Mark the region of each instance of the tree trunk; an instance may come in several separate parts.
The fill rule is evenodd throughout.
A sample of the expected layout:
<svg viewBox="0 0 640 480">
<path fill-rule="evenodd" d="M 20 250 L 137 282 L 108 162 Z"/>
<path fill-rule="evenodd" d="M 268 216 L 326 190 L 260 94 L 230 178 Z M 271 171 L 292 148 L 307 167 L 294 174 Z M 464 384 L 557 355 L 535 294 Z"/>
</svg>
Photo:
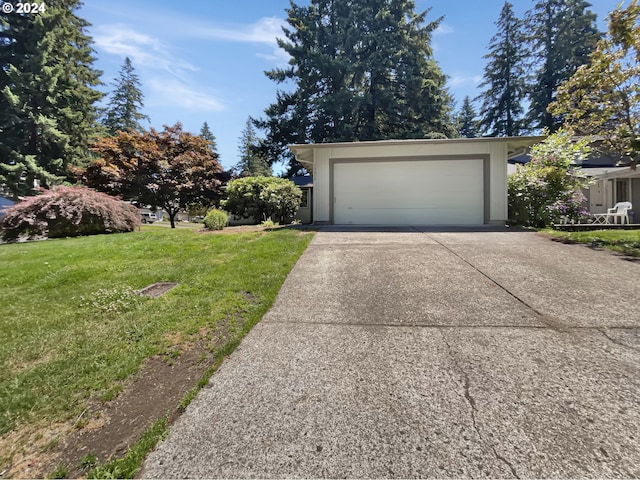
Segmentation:
<svg viewBox="0 0 640 480">
<path fill-rule="evenodd" d="M 167 212 L 169 213 L 170 227 L 173 228 L 171 229 L 176 228 L 175 223 L 175 218 L 177 214 L 177 210 L 176 212 L 171 213 Z"/>
</svg>

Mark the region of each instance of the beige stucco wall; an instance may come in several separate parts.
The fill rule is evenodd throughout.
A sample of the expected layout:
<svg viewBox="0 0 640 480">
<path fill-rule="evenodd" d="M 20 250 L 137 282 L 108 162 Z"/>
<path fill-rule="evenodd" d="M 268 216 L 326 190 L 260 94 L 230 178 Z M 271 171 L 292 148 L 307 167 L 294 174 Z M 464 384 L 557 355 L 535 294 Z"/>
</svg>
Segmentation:
<svg viewBox="0 0 640 480">
<path fill-rule="evenodd" d="M 484 156 L 489 155 L 489 223 L 500 224 L 507 221 L 507 145 L 503 142 L 489 142 L 485 140 L 481 142 L 464 142 L 422 143 L 408 142 L 404 144 L 393 143 L 389 144 L 379 143 L 374 145 L 370 144 L 359 145 L 358 143 L 333 146 L 326 145 L 314 149 L 313 156 L 314 193 L 313 197 L 314 222 L 330 222 L 330 207 L 331 203 L 330 192 L 330 159 L 395 158 L 400 160 L 404 157 L 431 157 L 444 156 L 448 157 L 456 155 L 467 156 L 473 155 Z"/>
</svg>

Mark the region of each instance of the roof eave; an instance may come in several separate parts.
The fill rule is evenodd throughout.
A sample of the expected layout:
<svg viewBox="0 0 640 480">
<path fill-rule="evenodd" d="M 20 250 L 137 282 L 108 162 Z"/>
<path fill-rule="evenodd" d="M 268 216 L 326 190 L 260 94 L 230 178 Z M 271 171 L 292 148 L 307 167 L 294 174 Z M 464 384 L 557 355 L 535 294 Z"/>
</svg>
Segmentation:
<svg viewBox="0 0 640 480">
<path fill-rule="evenodd" d="M 443 139 L 418 139 L 396 140 L 361 141 L 347 142 L 304 144 L 295 144 L 287 146 L 294 154 L 297 161 L 304 165 L 307 170 L 312 171 L 313 163 L 313 153 L 315 149 L 372 146 L 381 145 L 439 144 L 476 142 L 485 143 L 497 142 L 507 144 L 507 154 L 508 160 L 522 154 L 530 147 L 544 140 L 547 136 L 528 136 L 524 137 L 489 137 L 467 138 Z"/>
</svg>

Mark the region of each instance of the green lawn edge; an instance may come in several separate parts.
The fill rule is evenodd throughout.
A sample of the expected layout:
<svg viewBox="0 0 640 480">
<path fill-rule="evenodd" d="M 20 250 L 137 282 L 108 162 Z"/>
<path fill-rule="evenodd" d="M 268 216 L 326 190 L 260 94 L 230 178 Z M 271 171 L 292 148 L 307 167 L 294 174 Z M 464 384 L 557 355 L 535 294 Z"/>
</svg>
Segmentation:
<svg viewBox="0 0 640 480">
<path fill-rule="evenodd" d="M 572 243 L 583 244 L 591 247 L 606 248 L 629 256 L 640 257 L 640 230 L 597 230 L 577 232 L 570 232 L 557 230 L 550 228 L 540 230 L 540 232 L 568 243 Z"/>
<path fill-rule="evenodd" d="M 177 413 L 184 410 L 219 367 L 226 356 L 234 350 L 245 336 L 260 320 L 273 303 L 284 280 L 299 257 L 303 253 L 313 236 L 293 229 L 282 229 L 266 232 L 255 232 L 226 235 L 202 234 L 184 229 L 178 234 L 185 238 L 207 239 L 204 243 L 216 246 L 231 242 L 231 246 L 227 245 L 227 255 L 234 261 L 241 259 L 238 267 L 262 263 L 261 258 L 269 265 L 258 275 L 253 275 L 250 267 L 245 273 L 247 279 L 261 276 L 278 278 L 268 278 L 264 291 L 253 291 L 261 297 L 255 301 L 259 304 L 248 306 L 241 301 L 218 313 L 232 316 L 239 312 L 247 317 L 241 328 L 235 332 L 227 343 L 214 353 L 213 365 L 206 370 L 197 383 L 182 399 L 176 407 Z M 122 457 L 95 468 L 91 473 L 104 479 L 110 475 L 124 478 L 130 474 L 135 475 L 147 453 L 153 448 L 162 435 L 158 434 L 158 428 L 155 423 L 141 437 Z M 48 267 L 57 261 L 51 252 L 55 250 L 55 244 L 62 246 L 80 241 L 73 246 L 82 251 L 82 242 L 101 242 L 110 237 L 114 238 L 118 235 L 111 235 L 81 239 L 68 239 L 19 245 L 0 245 L 0 266 L 10 249 L 27 249 L 29 258 Z M 163 352 L 162 342 L 156 339 L 151 348 L 145 348 L 137 363 L 137 368 L 131 370 L 116 382 L 116 386 L 138 370 L 146 359 Z M 177 234 L 167 229 L 143 229 L 142 231 L 124 235 L 145 235 L 146 241 L 161 242 L 161 237 L 172 236 Z M 276 245 L 275 251 L 287 252 L 284 259 L 272 254 L 270 247 L 258 248 L 256 258 L 252 258 L 253 246 L 259 246 L 267 238 Z M 64 477 L 72 466 L 61 465 L 49 476 L 54 477 Z M 251 290 L 240 285 L 235 286 L 244 293 Z M 185 326 L 184 330 L 188 333 L 194 330 L 194 326 Z M 110 390 L 106 389 L 104 396 L 108 400 Z M 166 418 L 167 426 L 172 419 Z M 44 415 L 51 420 L 51 414 Z M 275 275 L 272 270 L 280 270 Z M 8 281 L 0 276 L 0 281 Z M 40 250 L 47 250 L 44 255 Z M 125 316 L 132 313 L 127 311 Z M 15 257 L 8 262 L 15 261 Z M 42 262 L 44 258 L 50 260 Z"/>
</svg>

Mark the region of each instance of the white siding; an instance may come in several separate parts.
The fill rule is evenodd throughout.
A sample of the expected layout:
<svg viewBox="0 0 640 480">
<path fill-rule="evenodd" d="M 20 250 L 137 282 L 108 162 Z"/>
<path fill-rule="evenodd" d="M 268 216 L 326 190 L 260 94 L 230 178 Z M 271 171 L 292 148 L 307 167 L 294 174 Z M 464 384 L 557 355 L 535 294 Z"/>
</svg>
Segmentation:
<svg viewBox="0 0 640 480">
<path fill-rule="evenodd" d="M 372 159 L 381 160 L 387 158 L 394 162 L 423 157 L 435 159 L 439 156 L 452 162 L 461 161 L 454 158 L 457 156 L 463 158 L 489 158 L 487 177 L 484 182 L 487 189 L 488 223 L 501 224 L 507 220 L 507 145 L 499 140 L 493 141 L 482 139 L 476 142 L 472 141 L 458 142 L 454 141 L 432 142 L 408 142 L 404 145 L 400 142 L 390 144 L 371 142 L 333 145 L 310 146 L 313 150 L 314 201 L 314 222 L 331 222 L 331 203 L 334 199 L 330 197 L 331 182 L 330 165 L 332 160 L 348 161 L 350 160 Z"/>
</svg>

